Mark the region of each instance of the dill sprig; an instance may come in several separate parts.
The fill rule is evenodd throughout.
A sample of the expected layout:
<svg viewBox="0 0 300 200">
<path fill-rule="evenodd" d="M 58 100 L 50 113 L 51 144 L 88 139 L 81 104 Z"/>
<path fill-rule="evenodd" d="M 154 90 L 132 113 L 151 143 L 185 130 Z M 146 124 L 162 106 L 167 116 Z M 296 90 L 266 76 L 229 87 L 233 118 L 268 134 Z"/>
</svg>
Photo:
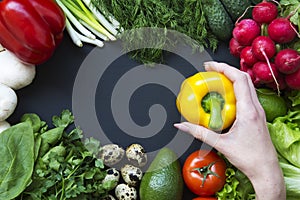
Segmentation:
<svg viewBox="0 0 300 200">
<path fill-rule="evenodd" d="M 93 4 L 102 12 L 113 16 L 120 22 L 120 26 L 126 31 L 135 29 L 139 32 L 139 28 L 148 27 L 163 28 L 165 31 L 153 35 L 153 38 L 149 38 L 142 34 L 138 37 L 138 33 L 135 31 L 131 31 L 122 36 L 122 41 L 126 41 L 123 46 L 126 52 L 130 51 L 130 57 L 143 63 L 163 63 L 163 47 L 167 45 L 172 45 L 177 44 L 176 37 L 169 37 L 169 30 L 177 31 L 187 35 L 188 36 L 185 41 L 181 41 L 197 50 L 201 51 L 205 48 L 211 48 L 212 50 L 216 50 L 218 44 L 218 40 L 210 31 L 206 20 L 204 14 L 201 1 L 193 0 L 128 0 L 124 1 L 114 0 L 92 0 Z M 145 42 L 153 44 L 157 48 L 145 48 L 129 51 L 138 45 L 145 43 Z"/>
</svg>

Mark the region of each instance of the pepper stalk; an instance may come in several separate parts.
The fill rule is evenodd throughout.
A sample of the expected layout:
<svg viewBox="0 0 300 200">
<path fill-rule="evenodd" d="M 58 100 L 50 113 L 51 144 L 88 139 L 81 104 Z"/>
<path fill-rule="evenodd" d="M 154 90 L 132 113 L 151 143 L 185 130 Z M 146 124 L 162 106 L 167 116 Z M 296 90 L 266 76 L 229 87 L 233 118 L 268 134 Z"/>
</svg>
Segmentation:
<svg viewBox="0 0 300 200">
<path fill-rule="evenodd" d="M 220 130 L 222 127 L 224 122 L 222 118 L 222 111 L 225 102 L 224 99 L 219 93 L 215 92 L 211 92 L 206 95 L 203 98 L 201 102 L 201 104 L 206 113 L 210 113 L 211 116 L 210 117 L 208 127 L 213 130 Z"/>
</svg>

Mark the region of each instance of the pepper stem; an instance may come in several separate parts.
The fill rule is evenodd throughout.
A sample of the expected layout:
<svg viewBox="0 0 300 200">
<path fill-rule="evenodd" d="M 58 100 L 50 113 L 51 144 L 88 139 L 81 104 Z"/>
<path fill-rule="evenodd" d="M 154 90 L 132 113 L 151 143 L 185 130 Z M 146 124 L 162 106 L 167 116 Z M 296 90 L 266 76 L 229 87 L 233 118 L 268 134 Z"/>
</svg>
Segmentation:
<svg viewBox="0 0 300 200">
<path fill-rule="evenodd" d="M 216 92 L 212 92 L 210 93 L 209 93 L 204 97 L 202 101 L 202 105 L 205 111 L 205 112 L 210 113 L 210 117 L 208 127 L 213 130 L 219 130 L 222 128 L 223 124 L 222 114 L 221 114 L 224 104 L 224 100 L 222 96 L 218 93 Z"/>
</svg>

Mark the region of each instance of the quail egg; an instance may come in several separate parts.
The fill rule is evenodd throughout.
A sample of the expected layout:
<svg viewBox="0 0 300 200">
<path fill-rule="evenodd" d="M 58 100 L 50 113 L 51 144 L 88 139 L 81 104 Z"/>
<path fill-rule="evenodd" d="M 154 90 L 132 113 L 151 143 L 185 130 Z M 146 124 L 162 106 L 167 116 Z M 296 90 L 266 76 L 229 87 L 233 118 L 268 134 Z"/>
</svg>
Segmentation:
<svg viewBox="0 0 300 200">
<path fill-rule="evenodd" d="M 134 165 L 139 167 L 143 167 L 147 162 L 147 155 L 143 147 L 139 144 L 132 144 L 126 148 L 126 156 L 129 162 L 130 162 Z"/>
<path fill-rule="evenodd" d="M 125 152 L 125 150 L 123 148 L 116 144 L 107 144 L 102 147 L 100 153 L 100 157 L 103 161 L 105 165 L 110 166 L 112 166 L 116 164 L 122 160 L 124 156 Z"/>
<path fill-rule="evenodd" d="M 137 167 L 132 165 L 126 164 L 121 169 L 121 174 L 123 179 L 128 185 L 133 186 L 137 186 L 140 181 L 141 181 L 143 174 L 142 170 L 141 169 Z"/>
<path fill-rule="evenodd" d="M 118 183 L 120 178 L 120 174 L 118 170 L 114 168 L 110 168 L 106 170 L 106 175 L 102 182 L 103 183 L 112 181 L 115 183 L 113 184 L 111 189 L 112 189 L 116 187 Z"/>
<path fill-rule="evenodd" d="M 135 188 L 123 183 L 122 183 L 118 185 L 117 186 L 115 189 L 115 196 L 116 196 L 118 200 L 136 200 L 137 198 L 137 190 Z"/>
</svg>

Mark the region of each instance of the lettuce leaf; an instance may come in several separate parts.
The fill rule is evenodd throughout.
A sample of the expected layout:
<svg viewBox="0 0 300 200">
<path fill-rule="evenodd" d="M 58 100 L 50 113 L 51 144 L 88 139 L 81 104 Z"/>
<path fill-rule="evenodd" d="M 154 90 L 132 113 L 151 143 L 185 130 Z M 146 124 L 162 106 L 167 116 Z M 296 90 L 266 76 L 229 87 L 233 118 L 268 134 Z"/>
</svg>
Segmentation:
<svg viewBox="0 0 300 200">
<path fill-rule="evenodd" d="M 287 200 L 299 200 L 300 198 L 300 141 L 300 91 L 294 90 L 286 93 L 286 98 L 290 103 L 290 110 L 286 116 L 279 117 L 274 120 L 273 123 L 268 123 L 268 127 L 272 141 L 278 153 L 279 163 L 284 175 L 284 179 L 286 186 Z"/>
<path fill-rule="evenodd" d="M 286 186 L 287 196 L 287 200 L 298 200 L 300 196 L 300 189 L 299 191 L 300 185 L 300 168 L 297 167 L 288 162 L 288 161 L 281 156 L 279 154 L 279 163 L 284 175 L 284 179 Z"/>
<path fill-rule="evenodd" d="M 245 175 L 227 160 L 225 156 L 221 154 L 219 154 L 225 161 L 227 166 L 226 173 L 226 182 L 224 186 L 220 191 L 216 193 L 216 197 L 220 200 L 254 200 L 255 198 L 255 194 L 254 189 L 250 181 L 246 175 Z"/>
<path fill-rule="evenodd" d="M 300 110 L 296 110 L 298 111 L 289 111 L 287 115 L 285 116 L 276 118 L 273 122 L 274 123 L 268 123 L 268 127 L 272 141 L 279 154 L 295 166 L 300 167 L 300 114 Z"/>
<path fill-rule="evenodd" d="M 298 107 L 299 109 L 300 103 L 300 90 L 293 90 L 287 93 L 287 98 L 291 101 L 291 105 L 293 110 L 297 110 Z"/>
</svg>

